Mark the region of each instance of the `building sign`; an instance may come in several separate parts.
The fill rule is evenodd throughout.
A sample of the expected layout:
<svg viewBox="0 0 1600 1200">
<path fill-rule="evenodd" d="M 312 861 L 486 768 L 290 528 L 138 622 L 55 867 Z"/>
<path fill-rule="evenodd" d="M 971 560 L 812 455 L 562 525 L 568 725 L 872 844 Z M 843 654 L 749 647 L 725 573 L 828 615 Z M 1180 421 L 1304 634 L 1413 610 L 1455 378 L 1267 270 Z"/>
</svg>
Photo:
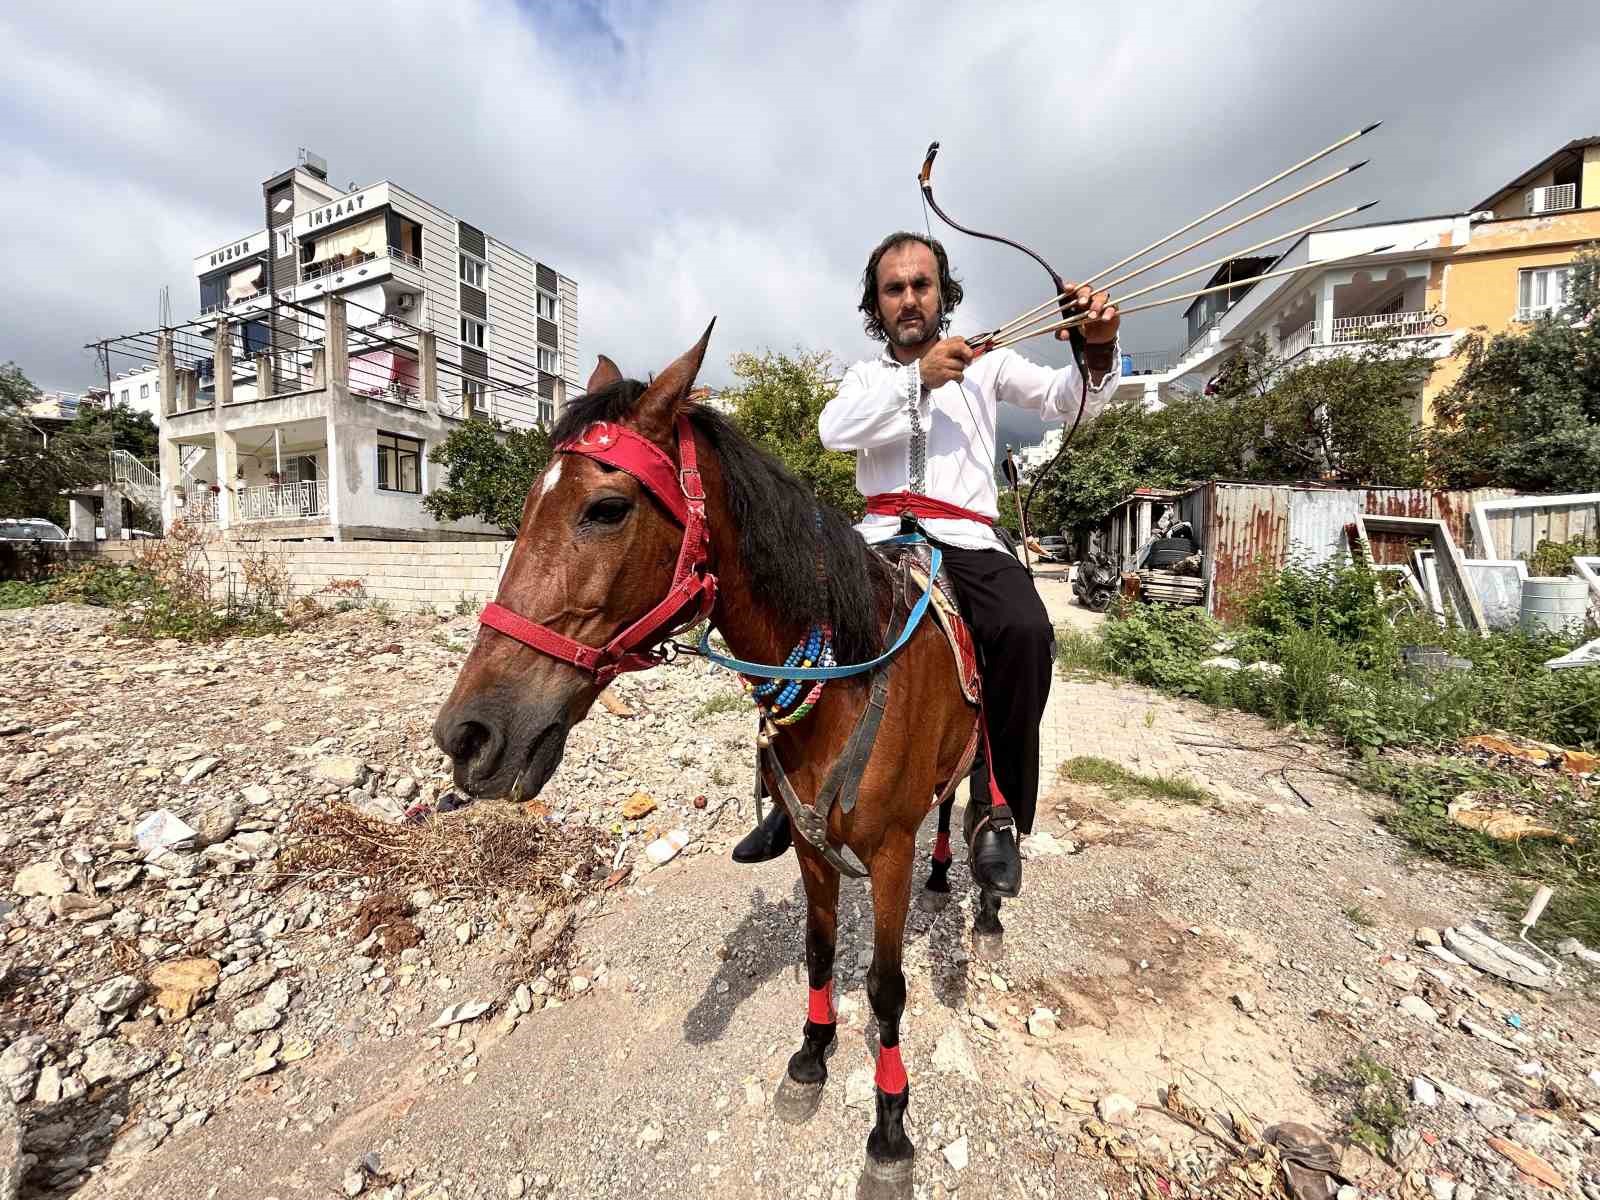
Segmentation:
<svg viewBox="0 0 1600 1200">
<path fill-rule="evenodd" d="M 312 211 L 307 215 L 308 225 L 313 229 L 336 222 L 364 211 L 368 195 L 363 192 L 344 197 L 332 204 Z"/>
<path fill-rule="evenodd" d="M 251 253 L 251 241 L 246 239 L 211 253 L 209 257 L 209 266 L 214 267 L 223 265 L 244 257 Z"/>
<path fill-rule="evenodd" d="M 269 245 L 267 231 L 261 230 L 226 244 L 194 259 L 194 271 L 198 277 L 265 253 Z"/>
<path fill-rule="evenodd" d="M 297 239 L 320 233 L 355 218 L 376 213 L 390 202 L 388 183 L 381 183 L 358 192 L 353 192 L 315 208 L 310 208 L 295 215 L 293 225 L 294 233 Z"/>
</svg>

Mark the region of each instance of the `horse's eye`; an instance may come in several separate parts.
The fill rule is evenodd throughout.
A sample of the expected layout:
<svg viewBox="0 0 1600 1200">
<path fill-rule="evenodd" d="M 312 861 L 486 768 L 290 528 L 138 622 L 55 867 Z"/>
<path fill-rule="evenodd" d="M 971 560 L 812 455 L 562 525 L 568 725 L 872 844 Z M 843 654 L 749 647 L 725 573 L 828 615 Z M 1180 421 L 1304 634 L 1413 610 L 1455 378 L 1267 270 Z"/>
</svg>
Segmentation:
<svg viewBox="0 0 1600 1200">
<path fill-rule="evenodd" d="M 632 509 L 632 502 L 624 497 L 607 497 L 595 501 L 586 508 L 583 519 L 585 523 L 601 525 L 615 525 L 621 523 Z"/>
</svg>

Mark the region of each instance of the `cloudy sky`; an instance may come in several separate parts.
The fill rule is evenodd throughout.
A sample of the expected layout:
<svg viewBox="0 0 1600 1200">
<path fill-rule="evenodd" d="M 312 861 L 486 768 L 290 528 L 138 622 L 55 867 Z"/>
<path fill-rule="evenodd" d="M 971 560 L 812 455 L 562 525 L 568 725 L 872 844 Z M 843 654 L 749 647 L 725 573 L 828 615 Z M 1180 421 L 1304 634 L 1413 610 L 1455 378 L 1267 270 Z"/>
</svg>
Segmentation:
<svg viewBox="0 0 1600 1200">
<path fill-rule="evenodd" d="M 635 376 L 657 370 L 718 316 L 709 383 L 727 382 L 726 356 L 738 349 L 824 347 L 847 362 L 868 351 L 854 309 L 862 260 L 884 231 L 924 225 L 915 175 L 929 140 L 942 140 L 935 194 L 958 221 L 1027 241 L 1068 276 L 1093 271 L 1350 130 L 1381 117 L 1386 126 L 1359 145 L 1374 163 L 1283 227 L 1362 199 L 1382 199 L 1372 218 L 1462 210 L 1571 137 L 1600 133 L 1600 6 L 1586 0 L 1508 6 L 1502 2 L 1191 3 L 777 4 L 732 0 L 550 4 L 395 0 L 381 6 L 283 0 L 267 9 L 55 0 L 0 7 L 0 236 L 9 277 L 0 295 L 0 360 L 15 359 L 40 386 L 79 389 L 96 381 L 87 340 L 154 326 L 163 284 L 180 320 L 198 308 L 191 257 L 258 225 L 261 180 L 292 163 L 299 145 L 323 154 L 335 183 L 391 178 L 578 279 L 583 363 L 604 350 Z M 945 239 L 968 289 L 958 331 L 994 324 L 1046 297 L 1043 272 L 1012 250 L 952 234 Z M 1161 349 L 1184 340 L 1177 308 L 1128 326 L 1124 349 Z"/>
</svg>

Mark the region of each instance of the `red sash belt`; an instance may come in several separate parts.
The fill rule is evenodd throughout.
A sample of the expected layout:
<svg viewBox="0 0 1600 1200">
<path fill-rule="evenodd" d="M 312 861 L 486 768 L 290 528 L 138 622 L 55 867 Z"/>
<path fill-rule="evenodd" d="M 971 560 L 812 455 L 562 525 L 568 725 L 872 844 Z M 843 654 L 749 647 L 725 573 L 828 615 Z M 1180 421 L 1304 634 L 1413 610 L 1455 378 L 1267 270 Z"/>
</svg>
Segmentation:
<svg viewBox="0 0 1600 1200">
<path fill-rule="evenodd" d="M 901 516 L 908 513 L 919 518 L 965 520 L 974 521 L 987 526 L 994 526 L 995 519 L 984 514 L 955 505 L 921 494 L 906 492 L 879 493 L 867 498 L 867 511 L 875 515 Z"/>
</svg>

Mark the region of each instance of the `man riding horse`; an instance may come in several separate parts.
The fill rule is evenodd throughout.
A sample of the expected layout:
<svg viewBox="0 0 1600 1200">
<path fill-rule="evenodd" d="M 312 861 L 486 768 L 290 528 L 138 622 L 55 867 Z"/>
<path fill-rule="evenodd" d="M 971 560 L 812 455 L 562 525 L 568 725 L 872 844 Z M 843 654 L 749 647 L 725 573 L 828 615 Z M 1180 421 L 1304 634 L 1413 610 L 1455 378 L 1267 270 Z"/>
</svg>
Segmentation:
<svg viewBox="0 0 1600 1200">
<path fill-rule="evenodd" d="M 1078 288 L 1075 304 L 1090 317 L 1083 327 L 1083 360 L 1055 369 L 1032 363 L 1008 347 L 979 354 L 962 338 L 943 336 L 964 293 L 937 239 L 901 231 L 882 240 L 867 260 L 860 306 L 867 335 L 886 344 L 881 356 L 852 365 L 819 420 L 819 435 L 826 448 L 857 453 L 857 485 L 868 500 L 868 515 L 856 528 L 870 544 L 898 535 L 908 517 L 942 550 L 945 569 L 981 657 L 990 796 L 969 798 L 969 861 L 975 884 L 1000 896 L 1018 895 L 1022 867 L 1016 836 L 1033 831 L 1039 780 L 1039 729 L 1053 673 L 1053 629 L 1029 574 L 997 535 L 996 424 L 999 402 L 1038 412 L 1046 422 L 1097 414 L 1108 402 L 1121 375 L 1116 336 L 1121 319 L 1105 293 Z M 793 839 L 786 808 L 776 804 L 766 819 L 734 849 L 737 862 L 764 862 L 787 851 Z M 942 811 L 930 889 L 948 890 L 948 808 Z"/>
</svg>

